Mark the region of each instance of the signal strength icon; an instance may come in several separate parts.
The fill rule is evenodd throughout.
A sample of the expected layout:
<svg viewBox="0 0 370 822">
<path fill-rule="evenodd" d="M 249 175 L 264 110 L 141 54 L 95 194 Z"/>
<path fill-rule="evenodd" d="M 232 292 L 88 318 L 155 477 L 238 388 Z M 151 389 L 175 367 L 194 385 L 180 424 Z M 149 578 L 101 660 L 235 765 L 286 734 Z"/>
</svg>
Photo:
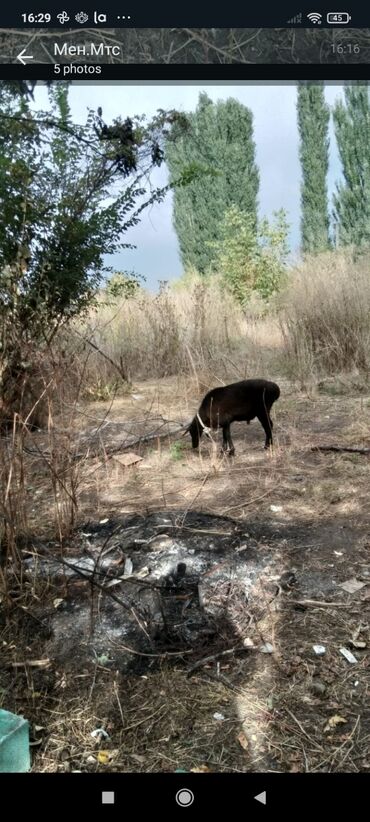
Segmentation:
<svg viewBox="0 0 370 822">
<path fill-rule="evenodd" d="M 287 23 L 288 24 L 301 24 L 302 22 L 302 13 L 299 13 L 294 17 L 288 20 Z"/>
<path fill-rule="evenodd" d="M 310 21 L 311 23 L 316 24 L 321 24 L 321 22 L 322 14 L 313 12 L 308 14 L 307 17 Z"/>
</svg>

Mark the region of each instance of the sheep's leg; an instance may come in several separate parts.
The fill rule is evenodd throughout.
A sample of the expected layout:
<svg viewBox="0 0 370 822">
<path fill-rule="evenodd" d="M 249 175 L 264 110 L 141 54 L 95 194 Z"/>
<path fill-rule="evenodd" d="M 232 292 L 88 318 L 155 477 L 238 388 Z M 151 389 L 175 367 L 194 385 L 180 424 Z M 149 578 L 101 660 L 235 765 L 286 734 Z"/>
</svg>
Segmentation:
<svg viewBox="0 0 370 822">
<path fill-rule="evenodd" d="M 273 424 L 272 420 L 268 412 L 264 408 L 257 416 L 265 432 L 266 436 L 265 445 L 265 449 L 266 449 L 273 445 L 273 440 L 272 436 Z"/>
<path fill-rule="evenodd" d="M 228 451 L 230 457 L 235 454 L 235 450 L 231 436 L 230 427 L 230 423 L 226 423 L 222 428 L 223 434 L 223 440 L 222 451 Z"/>
</svg>

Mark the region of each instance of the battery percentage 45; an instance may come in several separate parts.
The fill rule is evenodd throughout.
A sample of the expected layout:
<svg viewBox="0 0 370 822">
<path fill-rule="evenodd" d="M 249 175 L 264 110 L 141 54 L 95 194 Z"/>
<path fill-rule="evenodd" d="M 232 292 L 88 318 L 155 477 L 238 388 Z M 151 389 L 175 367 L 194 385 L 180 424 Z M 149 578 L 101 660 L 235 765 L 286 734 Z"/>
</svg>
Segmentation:
<svg viewBox="0 0 370 822">
<path fill-rule="evenodd" d="M 335 25 L 344 25 L 349 23 L 352 17 L 346 11 L 342 13 L 327 13 L 327 23 Z"/>
</svg>

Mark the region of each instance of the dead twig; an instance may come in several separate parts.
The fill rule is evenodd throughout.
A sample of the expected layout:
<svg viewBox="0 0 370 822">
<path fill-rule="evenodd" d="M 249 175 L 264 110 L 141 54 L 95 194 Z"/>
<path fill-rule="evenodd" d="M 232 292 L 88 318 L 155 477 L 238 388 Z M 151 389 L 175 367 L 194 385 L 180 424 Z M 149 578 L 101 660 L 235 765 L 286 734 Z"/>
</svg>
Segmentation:
<svg viewBox="0 0 370 822">
<path fill-rule="evenodd" d="M 190 677 L 195 670 L 209 663 L 217 660 L 223 657 L 232 655 L 239 652 L 246 652 L 252 649 L 246 648 L 243 646 L 236 646 L 232 648 L 224 650 L 220 652 L 205 657 L 197 662 L 189 669 L 187 673 L 187 677 Z"/>
<path fill-rule="evenodd" d="M 305 606 L 309 606 L 332 607 L 353 607 L 353 603 L 333 602 L 318 601 L 309 599 L 295 600 L 289 599 L 288 601 L 293 604 Z"/>
<path fill-rule="evenodd" d="M 312 451 L 331 452 L 335 452 L 342 453 L 340 452 L 357 453 L 363 455 L 370 455 L 370 448 L 362 448 L 352 447 L 338 446 L 332 445 L 334 446 L 312 446 L 311 449 Z"/>
</svg>

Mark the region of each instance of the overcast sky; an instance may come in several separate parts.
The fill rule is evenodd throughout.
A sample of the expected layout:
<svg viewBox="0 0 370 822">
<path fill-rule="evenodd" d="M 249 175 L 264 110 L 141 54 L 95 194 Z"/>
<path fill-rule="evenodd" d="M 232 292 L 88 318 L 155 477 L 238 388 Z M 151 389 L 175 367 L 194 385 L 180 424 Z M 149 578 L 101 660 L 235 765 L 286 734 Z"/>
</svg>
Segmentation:
<svg viewBox="0 0 370 822">
<path fill-rule="evenodd" d="M 283 207 L 287 212 L 290 229 L 289 242 L 293 253 L 299 248 L 300 198 L 300 167 L 298 155 L 298 138 L 296 108 L 296 86 L 292 84 L 267 84 L 259 83 L 235 85 L 207 84 L 125 85 L 119 82 L 99 85 L 87 82 L 71 85 L 69 98 L 73 119 L 77 122 L 85 122 L 88 107 L 96 110 L 99 105 L 103 107 L 103 119 L 109 124 L 113 118 L 144 114 L 150 117 L 160 108 L 165 109 L 175 108 L 185 112 L 195 110 L 200 92 L 205 91 L 212 100 L 235 98 L 250 108 L 253 114 L 256 158 L 260 173 L 259 214 L 271 218 L 274 211 Z M 109 258 L 109 264 L 120 270 L 134 270 L 146 277 L 146 285 L 151 290 L 157 290 L 158 280 L 170 280 L 179 276 L 182 272 L 177 240 L 172 224 L 172 198 L 169 194 L 162 204 L 155 205 L 145 212 L 140 224 L 125 235 L 125 241 L 135 244 L 137 249 L 127 251 Z M 340 164 L 330 123 L 330 163 L 328 185 L 330 198 L 340 174 Z M 331 106 L 342 93 L 342 85 L 328 84 L 325 89 L 326 99 Z M 154 171 L 152 179 L 154 185 L 163 185 L 167 180 L 167 169 L 163 167 Z M 37 105 L 43 108 L 46 102 L 46 89 L 39 86 L 36 97 Z"/>
</svg>

